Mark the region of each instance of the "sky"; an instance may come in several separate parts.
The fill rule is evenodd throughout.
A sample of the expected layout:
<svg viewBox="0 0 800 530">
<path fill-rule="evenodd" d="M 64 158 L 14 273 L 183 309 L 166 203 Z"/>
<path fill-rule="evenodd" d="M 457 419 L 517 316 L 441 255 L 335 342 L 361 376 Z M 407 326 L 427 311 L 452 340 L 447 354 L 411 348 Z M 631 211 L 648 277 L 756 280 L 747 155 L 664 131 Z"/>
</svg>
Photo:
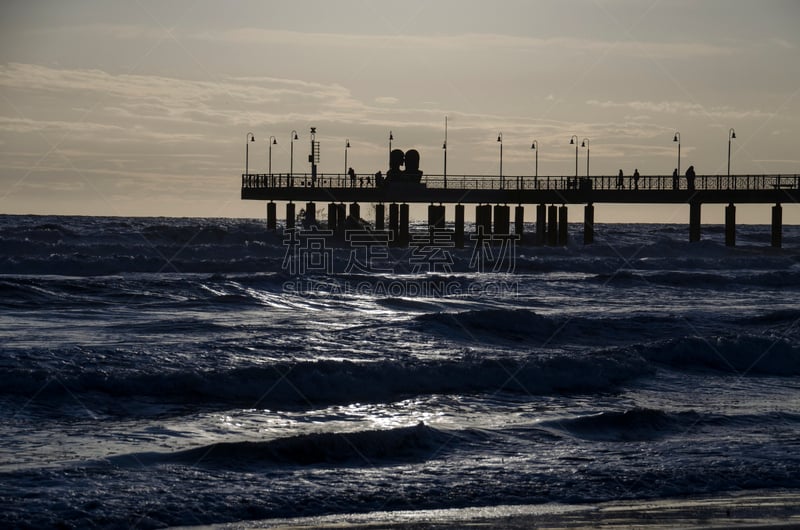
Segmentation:
<svg viewBox="0 0 800 530">
<path fill-rule="evenodd" d="M 676 131 L 681 135 L 681 172 L 692 163 L 699 175 L 726 173 L 729 129 L 737 134 L 731 145 L 732 174 L 800 174 L 800 2 L 796 0 L 492 0 L 317 0 L 291 1 L 5 0 L 0 5 L 0 213 L 222 217 L 264 217 L 264 203 L 240 200 L 240 176 L 244 172 L 247 132 L 254 133 L 247 160 L 251 172 L 267 172 L 271 135 L 273 172 L 288 172 L 292 149 L 294 171 L 308 171 L 309 128 L 316 127 L 323 173 L 343 173 L 346 141 L 348 165 L 365 174 L 387 169 L 389 131 L 395 148 L 419 150 L 424 173 L 442 174 L 445 120 L 447 116 L 448 175 L 498 175 L 499 169 L 498 133 L 503 134 L 503 172 L 506 176 L 534 174 L 533 139 L 539 143 L 538 175 L 574 175 L 576 150 L 568 143 L 573 134 L 590 141 L 590 175 L 631 174 L 636 167 L 642 175 L 670 175 L 677 164 Z M 596 206 L 597 221 L 687 222 L 688 206 Z M 769 223 L 770 205 L 739 206 L 739 222 Z M 784 205 L 784 223 L 800 224 L 800 205 Z M 703 222 L 722 222 L 722 207 L 707 205 Z M 579 173 L 586 173 L 586 150 L 579 148 Z"/>
</svg>

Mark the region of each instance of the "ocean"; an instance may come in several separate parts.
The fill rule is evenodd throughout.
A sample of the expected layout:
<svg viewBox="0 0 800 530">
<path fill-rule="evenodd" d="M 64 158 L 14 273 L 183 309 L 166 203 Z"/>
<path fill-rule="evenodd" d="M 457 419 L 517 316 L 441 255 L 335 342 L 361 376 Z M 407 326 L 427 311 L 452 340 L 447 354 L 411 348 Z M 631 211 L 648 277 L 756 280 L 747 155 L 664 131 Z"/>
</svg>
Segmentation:
<svg viewBox="0 0 800 530">
<path fill-rule="evenodd" d="M 702 242 L 690 243 L 685 225 L 597 224 L 594 245 L 583 246 L 580 225 L 571 226 L 567 247 L 536 247 L 524 241 L 470 241 L 459 250 L 446 238 L 420 239 L 408 250 L 357 234 L 341 241 L 323 231 L 269 232 L 263 220 L 0 216 L 0 524 L 5 528 L 156 528 L 256 521 L 263 526 L 297 517 L 342 517 L 394 511 L 572 505 L 622 499 L 653 499 L 747 491 L 797 491 L 800 479 L 800 226 L 784 226 L 783 249 L 769 248 L 769 226 L 738 226 L 737 248 L 724 247 L 724 227 L 705 225 Z"/>
</svg>

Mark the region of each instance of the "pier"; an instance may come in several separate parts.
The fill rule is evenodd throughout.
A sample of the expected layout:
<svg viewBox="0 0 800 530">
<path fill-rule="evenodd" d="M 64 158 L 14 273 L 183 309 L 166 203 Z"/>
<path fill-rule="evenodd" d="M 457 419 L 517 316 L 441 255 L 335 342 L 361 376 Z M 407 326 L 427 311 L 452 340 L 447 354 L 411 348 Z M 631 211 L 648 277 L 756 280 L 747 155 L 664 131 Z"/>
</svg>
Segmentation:
<svg viewBox="0 0 800 530">
<path fill-rule="evenodd" d="M 463 247 L 465 225 L 464 215 L 467 204 L 475 207 L 476 232 L 484 234 L 503 234 L 523 236 L 524 207 L 536 207 L 535 242 L 542 245 L 564 245 L 567 241 L 567 205 L 584 205 L 583 240 L 586 245 L 594 240 L 594 205 L 602 203 L 631 204 L 689 204 L 688 235 L 690 241 L 700 241 L 702 204 L 725 204 L 725 245 L 734 246 L 736 239 L 736 204 L 772 204 L 771 245 L 778 248 L 782 245 L 782 204 L 800 202 L 800 175 L 700 175 L 688 180 L 686 176 L 641 176 L 636 184 L 629 176 L 624 177 L 621 188 L 618 176 L 562 177 L 451 175 L 424 175 L 416 182 L 376 182 L 375 175 L 317 174 L 315 170 L 310 174 L 241 174 L 241 196 L 243 200 L 267 201 L 266 211 L 268 228 L 276 229 L 278 212 L 275 201 L 286 201 L 286 228 L 294 227 L 298 202 L 306 212 L 306 221 L 316 222 L 317 203 L 328 205 L 328 228 L 341 229 L 347 216 L 360 217 L 360 203 L 375 203 L 376 219 L 368 219 L 377 230 L 387 229 L 386 214 L 388 209 L 388 226 L 397 244 L 407 244 L 409 231 L 409 204 L 428 204 L 428 224 L 433 229 L 444 229 L 450 220 L 456 244 Z M 448 205 L 454 211 L 447 216 Z"/>
</svg>

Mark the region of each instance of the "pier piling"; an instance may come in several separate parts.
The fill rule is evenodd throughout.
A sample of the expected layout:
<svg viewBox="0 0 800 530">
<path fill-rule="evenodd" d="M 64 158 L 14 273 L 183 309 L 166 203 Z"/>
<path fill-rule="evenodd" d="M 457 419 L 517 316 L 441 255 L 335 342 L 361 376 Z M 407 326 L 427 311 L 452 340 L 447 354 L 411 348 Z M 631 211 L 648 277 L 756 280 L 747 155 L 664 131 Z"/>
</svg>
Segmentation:
<svg viewBox="0 0 800 530">
<path fill-rule="evenodd" d="M 690 203 L 690 215 L 689 238 L 690 242 L 699 242 L 701 238 L 701 203 L 694 201 Z"/>
<path fill-rule="evenodd" d="M 510 207 L 506 205 L 495 205 L 493 209 L 494 213 L 493 234 L 510 235 Z"/>
<path fill-rule="evenodd" d="M 545 245 L 546 241 L 547 228 L 546 225 L 547 208 L 545 204 L 539 204 L 536 208 L 536 245 Z"/>
<path fill-rule="evenodd" d="M 407 246 L 409 241 L 409 205 L 406 203 L 401 203 L 399 210 L 400 219 L 399 217 L 399 242 L 400 246 Z"/>
<path fill-rule="evenodd" d="M 590 203 L 585 206 L 584 211 L 584 235 L 583 239 L 585 245 L 594 243 L 594 207 L 592 203 Z"/>
<path fill-rule="evenodd" d="M 734 204 L 730 203 L 725 209 L 725 245 L 731 247 L 735 246 L 736 232 L 735 220 L 736 218 L 736 209 Z"/>
<path fill-rule="evenodd" d="M 296 209 L 295 203 L 290 202 L 286 204 L 286 221 L 285 228 L 290 229 L 295 227 Z"/>
<path fill-rule="evenodd" d="M 267 226 L 268 230 L 276 230 L 277 226 L 277 222 L 276 203 L 272 201 L 267 203 L 266 213 L 267 211 Z"/>
<path fill-rule="evenodd" d="M 514 222 L 516 235 L 521 239 L 523 235 L 524 231 L 524 207 L 520 205 L 515 207 L 515 220 Z"/>
<path fill-rule="evenodd" d="M 455 207 L 454 234 L 454 243 L 457 248 L 464 248 L 465 217 L 465 208 L 463 204 L 457 204 Z"/>
<path fill-rule="evenodd" d="M 558 245 L 563 246 L 567 245 L 568 239 L 568 210 L 567 206 L 563 205 L 558 209 L 559 218 L 558 225 Z"/>
<path fill-rule="evenodd" d="M 548 219 L 547 240 L 547 244 L 551 246 L 556 246 L 558 243 L 558 208 L 554 205 L 550 205 L 548 208 Z"/>
<path fill-rule="evenodd" d="M 771 238 L 771 246 L 775 248 L 781 248 L 782 244 L 782 207 L 779 202 L 772 207 L 772 215 Z"/>
<path fill-rule="evenodd" d="M 385 206 L 383 203 L 375 204 L 375 230 L 381 231 L 385 229 Z"/>
</svg>

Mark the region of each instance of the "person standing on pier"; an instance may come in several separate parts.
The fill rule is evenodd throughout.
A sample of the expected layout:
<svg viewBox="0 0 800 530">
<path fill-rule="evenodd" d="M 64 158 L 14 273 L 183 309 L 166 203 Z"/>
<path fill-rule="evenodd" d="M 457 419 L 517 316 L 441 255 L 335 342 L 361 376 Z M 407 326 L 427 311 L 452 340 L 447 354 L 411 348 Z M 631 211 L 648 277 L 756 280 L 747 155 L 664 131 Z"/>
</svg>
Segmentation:
<svg viewBox="0 0 800 530">
<path fill-rule="evenodd" d="M 686 170 L 687 188 L 689 190 L 695 190 L 695 171 L 693 165 Z"/>
<path fill-rule="evenodd" d="M 618 175 L 616 183 L 616 189 L 624 189 L 624 176 L 623 171 L 624 170 L 620 169 Z"/>
<path fill-rule="evenodd" d="M 348 174 L 350 178 L 351 186 L 353 188 L 355 188 L 356 177 L 356 173 L 355 173 L 353 168 L 351 166 L 348 170 Z"/>
<path fill-rule="evenodd" d="M 640 177 L 640 175 L 638 171 L 638 167 L 634 170 L 633 177 L 633 186 L 635 190 L 638 190 L 638 184 Z"/>
</svg>

